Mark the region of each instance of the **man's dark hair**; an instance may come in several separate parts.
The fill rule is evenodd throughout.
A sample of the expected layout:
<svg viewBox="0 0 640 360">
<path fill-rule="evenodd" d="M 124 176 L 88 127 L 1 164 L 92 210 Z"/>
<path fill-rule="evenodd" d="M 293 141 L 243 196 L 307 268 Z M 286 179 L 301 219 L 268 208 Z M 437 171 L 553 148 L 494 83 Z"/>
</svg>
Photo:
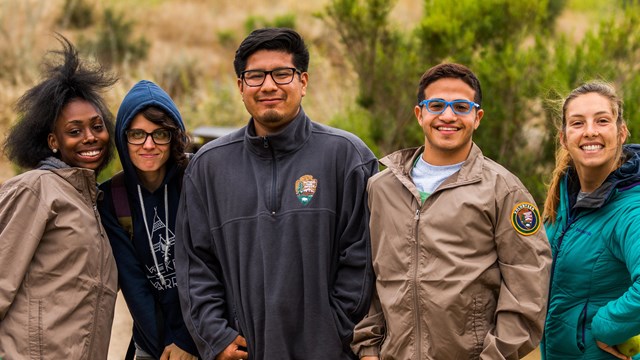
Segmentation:
<svg viewBox="0 0 640 360">
<path fill-rule="evenodd" d="M 463 65 L 454 63 L 444 63 L 435 66 L 426 71 L 421 78 L 418 88 L 417 97 L 418 103 L 425 99 L 424 90 L 431 84 L 438 80 L 448 78 L 460 79 L 471 87 L 475 92 L 474 102 L 481 105 L 482 101 L 482 94 L 480 82 L 474 73 L 470 69 Z"/>
<path fill-rule="evenodd" d="M 87 64 L 82 62 L 75 47 L 63 35 L 57 34 L 57 38 L 64 50 L 49 51 L 48 55 L 62 58 L 62 62 L 45 58 L 43 71 L 44 79 L 21 96 L 15 106 L 19 121 L 12 127 L 4 144 L 4 150 L 9 160 L 24 168 L 36 168 L 41 160 L 51 156 L 60 157 L 60 153 L 53 153 L 48 144 L 48 136 L 54 129 L 56 121 L 64 107 L 71 102 L 79 99 L 84 100 L 92 104 L 101 117 L 110 136 L 106 151 L 107 155 L 97 172 L 107 165 L 114 155 L 114 118 L 103 99 L 100 93 L 114 84 L 118 79 L 109 73 L 98 64 Z"/>
<path fill-rule="evenodd" d="M 247 59 L 254 53 L 260 50 L 268 50 L 285 52 L 293 55 L 293 64 L 299 71 L 304 72 L 308 71 L 309 57 L 309 53 L 304 41 L 296 31 L 288 28 L 264 28 L 255 30 L 248 36 L 244 39 L 236 51 L 234 61 L 234 67 L 237 77 L 240 78 L 242 71 L 246 70 Z"/>
</svg>

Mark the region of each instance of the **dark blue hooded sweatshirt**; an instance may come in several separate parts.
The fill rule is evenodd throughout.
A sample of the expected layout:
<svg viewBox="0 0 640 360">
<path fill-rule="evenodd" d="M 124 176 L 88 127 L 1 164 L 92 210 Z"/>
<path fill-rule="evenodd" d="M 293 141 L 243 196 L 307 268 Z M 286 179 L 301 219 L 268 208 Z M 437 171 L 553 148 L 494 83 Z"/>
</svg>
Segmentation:
<svg viewBox="0 0 640 360">
<path fill-rule="evenodd" d="M 182 349 L 197 356 L 197 349 L 191 338 L 182 318 L 176 284 L 174 252 L 175 236 L 175 224 L 183 172 L 171 158 L 166 162 L 167 170 L 162 185 L 153 192 L 149 192 L 141 184 L 129 155 L 125 132 L 136 115 L 149 106 L 153 106 L 162 110 L 169 115 L 180 129 L 184 130 L 184 125 L 180 114 L 175 104 L 167 93 L 151 81 L 141 80 L 126 95 L 118 111 L 116 122 L 116 144 L 124 172 L 126 192 L 130 209 L 133 228 L 133 239 L 120 224 L 114 209 L 112 186 L 112 179 L 99 185 L 104 194 L 99 204 L 99 208 L 103 224 L 108 234 L 119 272 L 119 284 L 134 322 L 133 335 L 135 343 L 147 353 L 159 359 L 165 346 L 174 343 Z"/>
</svg>

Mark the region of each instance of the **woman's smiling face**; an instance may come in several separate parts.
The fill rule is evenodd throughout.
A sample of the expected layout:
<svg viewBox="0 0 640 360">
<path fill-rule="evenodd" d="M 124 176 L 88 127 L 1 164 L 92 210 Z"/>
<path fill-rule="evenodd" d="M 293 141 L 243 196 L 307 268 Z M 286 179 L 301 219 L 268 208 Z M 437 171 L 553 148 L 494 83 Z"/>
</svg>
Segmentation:
<svg viewBox="0 0 640 360">
<path fill-rule="evenodd" d="M 60 159 L 70 166 L 96 170 L 100 168 L 108 154 L 110 137 L 101 115 L 90 102 L 80 99 L 75 99 L 66 104 L 55 122 L 53 132 L 49 134 L 48 140 L 50 148 L 60 151 Z"/>
<path fill-rule="evenodd" d="M 566 123 L 560 138 L 562 145 L 568 150 L 577 170 L 586 169 L 600 169 L 608 175 L 618 164 L 621 146 L 626 139 L 627 131 L 625 124 L 617 124 L 617 114 L 614 113 L 611 102 L 608 98 L 596 93 L 586 93 L 571 100 L 567 106 L 565 115 Z"/>
</svg>

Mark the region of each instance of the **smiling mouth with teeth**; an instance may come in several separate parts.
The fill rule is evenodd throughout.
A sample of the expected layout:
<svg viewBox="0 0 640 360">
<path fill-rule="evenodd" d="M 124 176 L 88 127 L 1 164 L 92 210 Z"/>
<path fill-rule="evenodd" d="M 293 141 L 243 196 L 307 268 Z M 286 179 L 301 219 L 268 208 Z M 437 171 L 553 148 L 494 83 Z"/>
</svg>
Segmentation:
<svg viewBox="0 0 640 360">
<path fill-rule="evenodd" d="M 601 149 L 604 147 L 601 145 L 584 145 L 586 146 L 582 146 L 581 149 L 588 151 L 596 150 Z"/>
<path fill-rule="evenodd" d="M 90 151 L 87 151 L 78 153 L 82 156 L 91 157 L 96 156 L 100 154 L 100 151 L 98 150 L 94 150 Z"/>
</svg>

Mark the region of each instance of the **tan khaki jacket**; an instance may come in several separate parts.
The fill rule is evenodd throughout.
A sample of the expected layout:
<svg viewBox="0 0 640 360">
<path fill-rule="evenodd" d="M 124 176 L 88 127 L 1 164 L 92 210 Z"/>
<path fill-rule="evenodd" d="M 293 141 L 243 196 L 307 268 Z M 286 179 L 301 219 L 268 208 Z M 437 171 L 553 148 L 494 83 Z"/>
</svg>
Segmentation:
<svg viewBox="0 0 640 360">
<path fill-rule="evenodd" d="M 352 348 L 359 356 L 378 355 L 380 359 L 415 360 L 436 359 L 518 359 L 533 350 L 541 339 L 546 308 L 551 258 L 550 248 L 533 199 L 518 179 L 498 164 L 482 156 L 480 149 L 474 144 L 461 169 L 450 177 L 421 205 L 419 193 L 410 176 L 411 169 L 422 148 L 401 150 L 382 159 L 381 163 L 389 168 L 370 179 L 368 187 L 373 266 L 376 274 L 376 288 L 369 315 L 356 326 Z"/>
<path fill-rule="evenodd" d="M 7 181 L 0 189 L 0 358 L 7 360 L 18 359 L 106 359 L 108 350 L 117 288 L 117 271 L 108 240 L 100 222 L 95 206 L 97 194 L 94 172 L 86 169 L 65 168 L 52 170 L 32 170 Z"/>
</svg>

